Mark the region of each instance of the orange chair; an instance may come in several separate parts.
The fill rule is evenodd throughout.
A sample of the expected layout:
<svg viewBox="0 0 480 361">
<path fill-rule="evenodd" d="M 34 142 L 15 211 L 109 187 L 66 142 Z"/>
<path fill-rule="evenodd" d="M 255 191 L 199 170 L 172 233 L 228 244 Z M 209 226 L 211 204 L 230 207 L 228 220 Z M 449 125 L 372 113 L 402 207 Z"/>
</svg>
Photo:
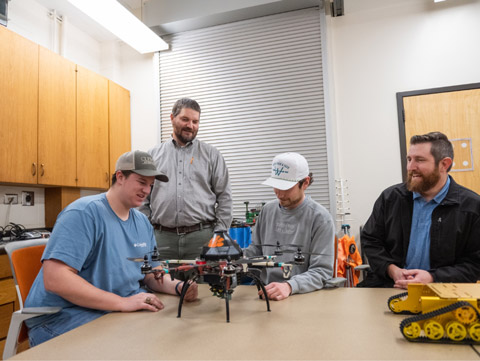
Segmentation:
<svg viewBox="0 0 480 361">
<path fill-rule="evenodd" d="M 46 307 L 24 308 L 23 306 L 32 285 L 42 265 L 41 258 L 48 239 L 37 239 L 33 240 L 28 240 L 11 242 L 5 245 L 6 252 L 9 258 L 16 289 L 20 306 L 20 310 L 13 312 L 3 354 L 4 360 L 16 354 L 18 344 L 28 339 L 28 334 L 27 329 L 23 322 L 25 320 L 42 315 L 56 313 L 60 311 L 61 307 Z"/>
</svg>

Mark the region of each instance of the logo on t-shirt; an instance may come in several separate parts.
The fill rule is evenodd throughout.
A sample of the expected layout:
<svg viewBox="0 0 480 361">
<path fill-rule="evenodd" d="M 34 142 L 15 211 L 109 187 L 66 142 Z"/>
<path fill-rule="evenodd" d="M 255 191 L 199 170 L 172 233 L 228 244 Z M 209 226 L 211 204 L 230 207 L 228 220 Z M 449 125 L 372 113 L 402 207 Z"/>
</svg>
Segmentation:
<svg viewBox="0 0 480 361">
<path fill-rule="evenodd" d="M 276 221 L 275 227 L 275 231 L 279 233 L 288 234 L 293 234 L 295 231 L 298 225 L 285 223 L 277 222 Z"/>
<path fill-rule="evenodd" d="M 145 242 L 141 243 L 134 243 L 134 247 L 146 247 L 147 245 L 147 243 Z"/>
</svg>

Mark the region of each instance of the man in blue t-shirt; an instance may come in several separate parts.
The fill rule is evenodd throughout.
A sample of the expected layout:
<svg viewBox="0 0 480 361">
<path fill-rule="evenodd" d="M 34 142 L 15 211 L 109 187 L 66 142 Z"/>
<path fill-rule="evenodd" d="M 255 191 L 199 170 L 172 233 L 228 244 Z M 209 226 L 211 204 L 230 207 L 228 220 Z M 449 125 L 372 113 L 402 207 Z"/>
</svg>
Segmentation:
<svg viewBox="0 0 480 361">
<path fill-rule="evenodd" d="M 140 287 L 143 282 L 152 291 L 174 294 L 182 286 L 182 282 L 172 280 L 167 275 L 162 281 L 157 279 L 151 274 L 143 276 L 140 270 L 141 264 L 129 261 L 127 257 L 141 257 L 154 249 L 156 244 L 152 227 L 146 216 L 134 208 L 140 206 L 150 192 L 155 179 L 162 182 L 168 182 L 168 177 L 157 170 L 150 155 L 140 150 L 124 153 L 117 161 L 115 173 L 112 178 L 112 185 L 106 193 L 81 198 L 68 206 L 59 215 L 42 258 L 43 265 L 30 291 L 25 303 L 25 307 L 39 307 L 58 306 L 63 309 L 57 314 L 40 316 L 26 321 L 29 331 L 30 346 L 34 346 L 75 328 L 111 311 L 127 312 L 141 310 L 158 311 L 165 307 L 155 295 Z M 196 299 L 198 292 L 197 285 L 193 284 L 188 290 L 184 300 L 191 301 Z"/>
<path fill-rule="evenodd" d="M 448 173 L 452 167 L 454 154 L 452 145 L 447 136 L 439 132 L 433 132 L 423 135 L 416 135 L 411 138 L 407 159 L 408 178 L 406 183 L 391 186 L 382 193 L 375 203 L 373 211 L 362 232 L 362 245 L 372 270 L 359 286 L 368 287 L 388 287 L 407 288 L 409 283 L 449 282 L 476 282 L 480 277 L 480 198 L 478 194 L 456 183 Z"/>
</svg>

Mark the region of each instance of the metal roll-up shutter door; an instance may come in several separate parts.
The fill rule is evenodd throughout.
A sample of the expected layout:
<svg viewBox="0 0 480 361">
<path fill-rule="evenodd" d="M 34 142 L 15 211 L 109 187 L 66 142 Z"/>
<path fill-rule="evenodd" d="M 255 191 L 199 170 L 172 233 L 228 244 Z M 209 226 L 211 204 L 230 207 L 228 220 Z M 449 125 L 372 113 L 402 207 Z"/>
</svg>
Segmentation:
<svg viewBox="0 0 480 361">
<path fill-rule="evenodd" d="M 224 156 L 230 172 L 234 204 L 234 218 L 245 219 L 245 200 L 251 208 L 275 198 L 272 188 L 260 184 L 269 176 L 273 157 L 279 153 L 291 151 L 300 153 L 306 157 L 314 176 L 314 182 L 306 193 L 330 210 L 330 201 L 322 65 L 322 51 L 319 8 L 311 8 L 169 35 L 163 37 L 170 45 L 170 51 L 160 52 L 161 140 L 169 139 L 172 129 L 170 119 L 171 107 L 176 100 L 182 97 L 189 97 L 198 101 L 202 109 L 198 138 L 217 147 Z"/>
</svg>

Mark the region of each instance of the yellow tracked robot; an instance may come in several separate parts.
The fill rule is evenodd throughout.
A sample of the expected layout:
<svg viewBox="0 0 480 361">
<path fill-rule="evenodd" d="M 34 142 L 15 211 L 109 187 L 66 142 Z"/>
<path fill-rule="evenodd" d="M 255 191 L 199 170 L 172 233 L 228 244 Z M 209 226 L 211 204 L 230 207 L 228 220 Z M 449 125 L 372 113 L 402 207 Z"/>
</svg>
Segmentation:
<svg viewBox="0 0 480 361">
<path fill-rule="evenodd" d="M 471 284 L 437 283 L 429 284 L 408 284 L 408 291 L 388 298 L 388 306 L 391 311 L 398 314 L 416 314 L 403 320 L 400 324 L 400 331 L 407 340 L 417 342 L 449 343 L 460 344 L 480 344 L 480 283 Z"/>
</svg>

